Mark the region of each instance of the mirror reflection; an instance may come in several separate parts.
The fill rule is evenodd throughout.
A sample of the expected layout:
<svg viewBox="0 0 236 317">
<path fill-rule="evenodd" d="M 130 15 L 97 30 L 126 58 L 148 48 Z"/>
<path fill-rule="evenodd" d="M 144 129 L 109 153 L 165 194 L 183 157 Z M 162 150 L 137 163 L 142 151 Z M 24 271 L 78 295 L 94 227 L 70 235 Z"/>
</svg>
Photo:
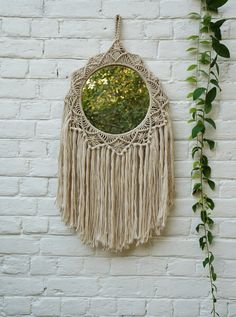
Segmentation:
<svg viewBox="0 0 236 317">
<path fill-rule="evenodd" d="M 128 67 L 120 65 L 111 65 L 102 68 L 93 73 L 86 82 L 83 88 L 82 95 L 82 106 L 86 116 L 93 126 L 102 131 L 113 134 L 120 134 L 134 129 L 144 118 L 148 110 L 149 104 L 149 93 L 146 85 L 144 81 L 136 71 Z"/>
</svg>

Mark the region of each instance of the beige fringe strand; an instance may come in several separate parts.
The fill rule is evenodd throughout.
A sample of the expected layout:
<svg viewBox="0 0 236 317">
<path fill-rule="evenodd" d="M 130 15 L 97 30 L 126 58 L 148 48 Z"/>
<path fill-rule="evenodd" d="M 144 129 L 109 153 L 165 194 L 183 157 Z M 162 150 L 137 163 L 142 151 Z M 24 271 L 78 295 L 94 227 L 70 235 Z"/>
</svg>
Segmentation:
<svg viewBox="0 0 236 317">
<path fill-rule="evenodd" d="M 111 149 L 106 146 L 102 146 L 91 149 L 81 131 L 71 127 L 70 113 L 67 113 L 63 120 L 59 158 L 58 175 L 59 179 L 57 197 L 56 201 L 64 221 L 72 228 L 79 232 L 83 242 L 95 247 L 100 245 L 107 249 L 115 251 L 121 251 L 135 245 L 146 243 L 150 237 L 160 234 L 165 225 L 169 210 L 173 203 L 174 180 L 173 169 L 173 151 L 172 130 L 170 124 L 154 129 L 150 143 L 143 145 L 130 145 L 125 153 L 121 155 L 117 154 Z"/>
</svg>

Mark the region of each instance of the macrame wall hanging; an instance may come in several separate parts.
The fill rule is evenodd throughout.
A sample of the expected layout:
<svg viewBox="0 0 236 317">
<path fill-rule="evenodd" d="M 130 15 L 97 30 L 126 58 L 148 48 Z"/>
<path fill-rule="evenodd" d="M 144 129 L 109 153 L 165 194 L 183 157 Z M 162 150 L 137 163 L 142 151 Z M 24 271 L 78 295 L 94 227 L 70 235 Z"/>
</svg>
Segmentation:
<svg viewBox="0 0 236 317">
<path fill-rule="evenodd" d="M 170 119 L 168 113 L 168 100 L 161 87 L 159 80 L 145 66 L 140 56 L 126 51 L 120 40 L 120 16 L 116 16 L 116 24 L 115 39 L 109 50 L 105 53 L 97 55 L 89 59 L 85 67 L 75 71 L 72 76 L 70 89 L 64 100 L 64 109 L 59 157 L 57 203 L 65 223 L 79 232 L 82 241 L 94 247 L 100 246 L 113 251 L 121 251 L 128 248 L 132 245 L 138 245 L 147 242 L 150 237 L 160 234 L 165 225 L 168 212 L 173 202 L 174 183 L 173 178 L 173 144 Z"/>
</svg>

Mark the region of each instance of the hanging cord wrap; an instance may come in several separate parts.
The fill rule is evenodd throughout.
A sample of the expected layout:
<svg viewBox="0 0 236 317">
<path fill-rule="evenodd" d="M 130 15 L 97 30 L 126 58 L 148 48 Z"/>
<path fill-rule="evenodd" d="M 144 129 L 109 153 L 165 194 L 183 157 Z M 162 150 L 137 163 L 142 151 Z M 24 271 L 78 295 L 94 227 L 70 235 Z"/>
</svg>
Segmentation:
<svg viewBox="0 0 236 317">
<path fill-rule="evenodd" d="M 120 41 L 121 29 L 121 17 L 120 15 L 116 15 L 116 19 L 115 30 L 115 39 L 116 41 Z"/>
</svg>

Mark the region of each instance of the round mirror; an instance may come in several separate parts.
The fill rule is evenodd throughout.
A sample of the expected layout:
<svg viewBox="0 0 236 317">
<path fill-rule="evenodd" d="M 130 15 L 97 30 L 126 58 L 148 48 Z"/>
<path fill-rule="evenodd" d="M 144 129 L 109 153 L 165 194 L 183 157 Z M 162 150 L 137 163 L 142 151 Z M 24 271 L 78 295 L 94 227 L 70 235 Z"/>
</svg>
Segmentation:
<svg viewBox="0 0 236 317">
<path fill-rule="evenodd" d="M 118 65 L 111 65 L 102 68 L 93 73 L 88 79 L 85 84 L 82 91 L 82 106 L 85 114 L 90 123 L 101 131 L 113 134 L 119 134 L 127 132 L 139 125 L 146 115 L 149 105 L 149 92 L 144 81 L 136 71 L 129 67 Z"/>
</svg>

